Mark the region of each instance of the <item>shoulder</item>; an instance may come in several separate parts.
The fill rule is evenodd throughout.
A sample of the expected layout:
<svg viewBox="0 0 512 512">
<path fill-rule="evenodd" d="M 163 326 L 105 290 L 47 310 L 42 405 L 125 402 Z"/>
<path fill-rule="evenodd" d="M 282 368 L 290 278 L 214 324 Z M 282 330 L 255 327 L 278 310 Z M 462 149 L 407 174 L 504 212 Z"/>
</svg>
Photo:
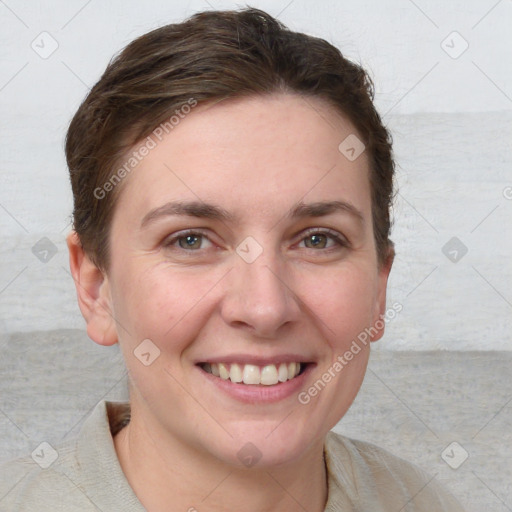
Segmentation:
<svg viewBox="0 0 512 512">
<path fill-rule="evenodd" d="M 113 442 L 112 434 L 127 422 L 128 404 L 100 401 L 83 424 L 77 437 L 61 442 L 54 447 L 47 443 L 43 443 L 30 455 L 0 464 L 0 511 L 15 512 L 85 512 L 103 510 L 119 510 L 134 512 L 139 512 L 143 509 L 125 478 L 119 463 Z"/>
<path fill-rule="evenodd" d="M 0 464 L 0 510 L 7 511 L 41 512 L 63 510 L 72 512 L 81 510 L 85 511 L 96 510 L 79 488 L 73 481 L 73 475 L 78 470 L 72 442 L 68 442 L 58 446 L 56 450 L 48 444 L 41 447 L 31 456 L 22 457 Z"/>
<path fill-rule="evenodd" d="M 327 436 L 325 444 L 326 460 L 330 477 L 335 485 L 350 495 L 350 499 L 354 504 L 377 507 L 382 510 L 394 509 L 418 512 L 463 512 L 463 508 L 457 501 L 436 479 L 415 465 L 371 443 L 349 438 L 331 431 Z"/>
</svg>

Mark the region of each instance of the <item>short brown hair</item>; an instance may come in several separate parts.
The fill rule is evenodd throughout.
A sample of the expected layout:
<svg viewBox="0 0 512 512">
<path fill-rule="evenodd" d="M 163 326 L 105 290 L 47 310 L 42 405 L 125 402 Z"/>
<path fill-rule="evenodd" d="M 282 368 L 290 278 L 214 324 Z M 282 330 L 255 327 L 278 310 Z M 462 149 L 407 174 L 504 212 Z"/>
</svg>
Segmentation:
<svg viewBox="0 0 512 512">
<path fill-rule="evenodd" d="M 386 261 L 391 242 L 389 238 L 394 168 L 391 137 L 374 106 L 374 86 L 367 73 L 358 65 L 344 58 L 340 51 L 323 39 L 291 31 L 264 11 L 250 7 L 236 11 L 209 11 L 197 13 L 181 23 L 163 26 L 136 39 L 111 61 L 100 79 L 85 98 L 72 120 L 67 133 L 65 149 L 74 199 L 73 222 L 82 247 L 97 266 L 106 271 L 109 267 L 109 235 L 112 216 L 122 186 L 109 187 L 108 201 L 98 197 L 98 190 L 111 179 L 125 154 L 174 113 L 192 100 L 198 104 L 227 99 L 282 92 L 323 99 L 351 121 L 366 146 L 370 164 L 369 178 L 371 190 L 373 227 L 379 263 Z"/>
</svg>

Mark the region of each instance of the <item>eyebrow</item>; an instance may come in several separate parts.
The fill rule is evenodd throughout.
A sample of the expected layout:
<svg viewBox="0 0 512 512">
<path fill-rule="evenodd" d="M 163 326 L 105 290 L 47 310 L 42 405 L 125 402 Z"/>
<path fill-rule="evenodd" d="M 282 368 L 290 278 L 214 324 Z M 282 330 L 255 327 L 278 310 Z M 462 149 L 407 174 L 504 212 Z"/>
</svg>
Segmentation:
<svg viewBox="0 0 512 512">
<path fill-rule="evenodd" d="M 148 212 L 141 221 L 141 229 L 152 223 L 158 219 L 169 216 L 190 216 L 215 220 L 226 222 L 233 222 L 238 219 L 235 215 L 218 206 L 199 201 L 174 201 L 167 203 Z M 339 212 L 348 214 L 364 226 L 365 222 L 364 216 L 360 210 L 350 203 L 343 201 L 336 200 L 334 201 L 322 201 L 306 204 L 300 201 L 291 208 L 285 217 L 291 219 L 311 217 L 319 217 Z"/>
</svg>

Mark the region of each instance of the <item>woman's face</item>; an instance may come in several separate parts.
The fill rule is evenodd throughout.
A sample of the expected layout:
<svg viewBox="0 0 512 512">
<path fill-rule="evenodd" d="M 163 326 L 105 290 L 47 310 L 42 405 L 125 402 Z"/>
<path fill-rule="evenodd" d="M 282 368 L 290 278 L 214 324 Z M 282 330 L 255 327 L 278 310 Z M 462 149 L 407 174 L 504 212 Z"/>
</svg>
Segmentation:
<svg viewBox="0 0 512 512">
<path fill-rule="evenodd" d="M 143 412 L 152 430 L 225 462 L 240 465 L 246 455 L 261 458 L 259 464 L 269 466 L 297 459 L 308 448 L 319 442 L 346 412 L 361 386 L 369 354 L 369 344 L 359 343 L 360 351 L 342 365 L 335 365 L 365 328 L 372 326 L 384 313 L 386 283 L 389 267 L 378 268 L 372 223 L 367 154 L 359 155 L 344 146 L 354 141 L 355 128 L 319 100 L 289 95 L 276 96 L 224 101 L 209 107 L 197 106 L 166 135 L 147 154 L 125 180 L 112 222 L 110 271 L 102 286 L 126 361 L 132 385 L 132 408 Z M 110 329 L 93 318 L 89 319 L 90 332 Z M 294 363 L 301 363 L 301 374 L 295 376 Z M 316 393 L 308 391 L 318 380 Z"/>
</svg>

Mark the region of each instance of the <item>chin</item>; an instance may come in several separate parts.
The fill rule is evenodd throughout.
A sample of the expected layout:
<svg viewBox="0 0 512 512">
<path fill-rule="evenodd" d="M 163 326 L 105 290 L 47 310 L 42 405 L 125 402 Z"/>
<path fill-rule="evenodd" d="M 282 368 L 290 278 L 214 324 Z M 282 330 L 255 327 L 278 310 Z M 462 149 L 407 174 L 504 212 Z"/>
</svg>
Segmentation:
<svg viewBox="0 0 512 512">
<path fill-rule="evenodd" d="M 223 459 L 226 463 L 240 467 L 267 469 L 282 465 L 293 463 L 306 454 L 314 442 L 319 440 L 323 441 L 320 435 L 314 438 L 310 429 L 303 428 L 298 430 L 291 420 L 285 420 L 286 425 L 273 422 L 273 428 L 264 428 L 260 425 L 245 426 L 229 430 L 233 436 L 225 445 L 226 451 L 219 458 Z"/>
</svg>

